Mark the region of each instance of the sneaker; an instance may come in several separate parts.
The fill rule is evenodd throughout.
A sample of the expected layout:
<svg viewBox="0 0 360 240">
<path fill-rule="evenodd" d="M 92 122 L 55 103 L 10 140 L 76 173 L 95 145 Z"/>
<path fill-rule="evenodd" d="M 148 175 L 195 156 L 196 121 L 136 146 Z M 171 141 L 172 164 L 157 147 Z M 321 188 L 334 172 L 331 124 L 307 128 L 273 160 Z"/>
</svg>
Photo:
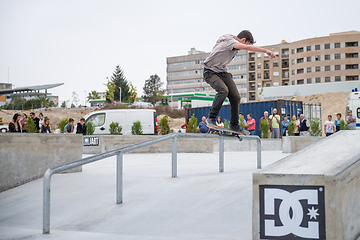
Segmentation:
<svg viewBox="0 0 360 240">
<path fill-rule="evenodd" d="M 208 125 L 212 125 L 216 126 L 216 118 L 209 118 L 209 116 L 206 120 L 206 124 Z"/>
<path fill-rule="evenodd" d="M 243 129 L 238 125 L 234 125 L 236 126 L 230 126 L 230 130 L 234 131 L 242 135 L 248 135 L 251 133 Z"/>
</svg>

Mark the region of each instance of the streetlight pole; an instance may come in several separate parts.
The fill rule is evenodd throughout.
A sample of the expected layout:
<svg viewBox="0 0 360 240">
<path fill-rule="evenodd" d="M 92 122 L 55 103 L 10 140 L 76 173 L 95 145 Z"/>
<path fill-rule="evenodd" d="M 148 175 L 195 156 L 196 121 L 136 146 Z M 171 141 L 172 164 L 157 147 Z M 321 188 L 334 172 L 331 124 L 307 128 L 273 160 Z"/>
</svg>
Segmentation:
<svg viewBox="0 0 360 240">
<path fill-rule="evenodd" d="M 121 102 L 121 87 L 119 87 L 120 91 L 120 104 Z"/>
</svg>

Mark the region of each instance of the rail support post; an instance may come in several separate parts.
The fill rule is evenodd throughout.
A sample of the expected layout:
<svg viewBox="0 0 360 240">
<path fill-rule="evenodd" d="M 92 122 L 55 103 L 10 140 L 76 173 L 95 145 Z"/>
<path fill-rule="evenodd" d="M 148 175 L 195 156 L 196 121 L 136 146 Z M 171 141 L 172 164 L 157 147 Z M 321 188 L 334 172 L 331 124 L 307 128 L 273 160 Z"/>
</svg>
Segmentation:
<svg viewBox="0 0 360 240">
<path fill-rule="evenodd" d="M 177 137 L 175 136 L 172 140 L 172 178 L 176 178 L 177 176 Z"/>
<path fill-rule="evenodd" d="M 117 168 L 116 193 L 116 204 L 121 204 L 123 201 L 123 154 L 121 151 L 117 156 Z"/>
<path fill-rule="evenodd" d="M 50 232 L 50 182 L 51 176 L 50 169 L 48 169 L 44 175 L 43 182 L 43 234 L 49 234 Z"/>
<path fill-rule="evenodd" d="M 257 169 L 261 169 L 261 142 L 260 138 L 257 138 Z"/>
<path fill-rule="evenodd" d="M 219 140 L 219 172 L 224 172 L 224 137 L 220 137 Z"/>
</svg>

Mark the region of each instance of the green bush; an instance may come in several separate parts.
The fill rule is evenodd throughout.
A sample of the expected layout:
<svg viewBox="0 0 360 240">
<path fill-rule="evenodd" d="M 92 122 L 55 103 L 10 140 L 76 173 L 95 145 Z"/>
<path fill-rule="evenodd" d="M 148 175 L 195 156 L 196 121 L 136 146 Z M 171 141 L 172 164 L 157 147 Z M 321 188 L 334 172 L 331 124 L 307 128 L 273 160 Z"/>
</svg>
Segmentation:
<svg viewBox="0 0 360 240">
<path fill-rule="evenodd" d="M 87 126 L 87 135 L 93 135 L 93 134 L 95 131 L 95 124 L 92 122 L 90 121 L 84 124 Z"/>
<path fill-rule="evenodd" d="M 188 123 L 188 132 L 191 133 L 196 133 L 197 131 L 197 119 L 194 115 L 194 113 L 191 117 L 190 121 Z"/>
<path fill-rule="evenodd" d="M 262 133 L 262 138 L 269 138 L 269 133 L 270 127 L 268 121 L 265 119 L 263 119 L 260 123 L 260 129 Z"/>
<path fill-rule="evenodd" d="M 348 124 L 343 120 L 341 120 L 340 125 L 340 130 L 350 130 L 350 128 Z"/>
<path fill-rule="evenodd" d="M 310 121 L 310 127 L 309 134 L 312 136 L 322 136 L 322 132 L 320 119 L 319 118 L 315 118 Z"/>
<path fill-rule="evenodd" d="M 229 129 L 230 123 L 227 119 L 224 119 L 224 128 L 225 128 Z"/>
<path fill-rule="evenodd" d="M 294 136 L 294 132 L 296 127 L 296 125 L 294 121 L 291 121 L 288 126 L 288 132 L 289 136 Z"/>
<path fill-rule="evenodd" d="M 142 135 L 143 133 L 142 126 L 140 122 L 141 121 L 136 121 L 134 122 L 133 123 L 133 124 L 131 128 L 131 131 L 132 135 Z"/>
<path fill-rule="evenodd" d="M 29 120 L 25 121 L 25 125 L 28 133 L 36 133 L 38 132 L 35 122 L 34 124 L 34 120 L 29 116 L 27 117 L 28 119 Z"/>
<path fill-rule="evenodd" d="M 122 130 L 122 126 L 117 122 L 112 122 L 110 125 L 110 130 L 109 128 L 110 134 L 115 135 L 120 135 Z"/>
<path fill-rule="evenodd" d="M 63 118 L 65 119 L 62 119 L 58 125 L 58 129 L 60 129 L 61 133 L 64 133 L 64 130 L 65 126 L 69 123 L 69 119 L 67 118 Z"/>
<path fill-rule="evenodd" d="M 0 118 L 0 122 L 4 121 L 3 120 L 3 118 Z M 1 122 L 0 125 L 3 125 Z"/>
<path fill-rule="evenodd" d="M 170 133 L 170 129 L 167 118 L 165 115 L 163 118 L 162 117 L 158 125 L 160 127 L 159 130 L 159 135 L 165 135 Z"/>
<path fill-rule="evenodd" d="M 246 129 L 245 128 L 244 120 L 246 122 L 244 118 L 244 116 L 243 116 L 239 119 L 240 123 L 239 121 L 239 125 L 242 129 Z"/>
</svg>

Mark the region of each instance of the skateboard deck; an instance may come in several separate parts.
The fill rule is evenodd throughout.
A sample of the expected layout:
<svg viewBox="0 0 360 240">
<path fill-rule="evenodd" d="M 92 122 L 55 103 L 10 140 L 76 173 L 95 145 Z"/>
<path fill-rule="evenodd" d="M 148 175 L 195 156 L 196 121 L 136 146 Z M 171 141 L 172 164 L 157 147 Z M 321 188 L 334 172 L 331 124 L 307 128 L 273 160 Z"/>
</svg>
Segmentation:
<svg viewBox="0 0 360 240">
<path fill-rule="evenodd" d="M 242 137 L 240 137 L 244 135 L 237 132 L 227 128 L 220 128 L 216 126 L 211 124 L 207 124 L 207 127 L 213 130 L 215 130 L 219 132 L 219 133 L 225 135 L 229 135 L 224 133 L 224 132 L 229 133 L 231 133 L 231 135 L 236 137 L 241 141 L 242 141 Z"/>
</svg>

